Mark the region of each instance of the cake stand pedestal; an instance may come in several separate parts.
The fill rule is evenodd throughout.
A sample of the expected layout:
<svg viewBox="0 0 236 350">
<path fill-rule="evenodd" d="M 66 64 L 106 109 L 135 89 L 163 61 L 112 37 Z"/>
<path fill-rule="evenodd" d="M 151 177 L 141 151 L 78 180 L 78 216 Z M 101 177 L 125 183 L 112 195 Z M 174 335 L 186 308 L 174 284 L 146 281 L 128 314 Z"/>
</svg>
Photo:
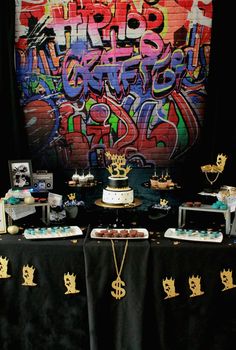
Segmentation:
<svg viewBox="0 0 236 350">
<path fill-rule="evenodd" d="M 142 202 L 140 199 L 136 198 L 133 199 L 135 200 L 131 203 L 127 204 L 113 204 L 115 205 L 105 203 L 101 200 L 103 199 L 97 199 L 95 202 L 96 205 L 100 207 L 112 209 L 114 210 L 115 209 L 116 214 L 115 218 L 115 222 L 111 225 L 114 227 L 117 227 L 122 226 L 122 221 L 121 221 L 119 213 L 120 209 L 131 209 L 139 206 L 143 203 Z"/>
<path fill-rule="evenodd" d="M 149 213 L 149 218 L 154 219 L 159 219 L 164 217 L 167 216 L 172 208 L 169 204 L 165 206 L 165 201 L 169 202 L 170 198 L 169 194 L 182 188 L 179 185 L 175 184 L 173 186 L 165 188 L 155 187 L 151 186 L 151 185 L 150 181 L 145 181 L 147 182 L 142 183 L 142 186 L 147 189 L 150 189 L 158 193 L 160 200 L 163 204 L 159 203 L 155 203 L 150 206 L 149 209 L 150 215 Z"/>
</svg>

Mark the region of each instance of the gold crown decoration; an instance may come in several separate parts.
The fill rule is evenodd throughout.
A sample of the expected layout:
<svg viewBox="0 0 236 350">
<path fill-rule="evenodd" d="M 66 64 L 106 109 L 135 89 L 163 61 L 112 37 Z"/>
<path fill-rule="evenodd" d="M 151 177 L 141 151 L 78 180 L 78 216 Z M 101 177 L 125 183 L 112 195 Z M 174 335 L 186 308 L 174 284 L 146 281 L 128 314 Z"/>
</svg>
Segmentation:
<svg viewBox="0 0 236 350">
<path fill-rule="evenodd" d="M 68 273 L 64 273 L 64 284 L 67 290 L 65 293 L 66 294 L 73 294 L 80 293 L 80 289 L 79 291 L 76 287 L 76 276 L 73 272 L 71 275 L 68 271 Z"/>
<path fill-rule="evenodd" d="M 71 193 L 67 195 L 67 196 L 70 201 L 72 201 L 76 199 L 76 193 Z"/>
<path fill-rule="evenodd" d="M 105 154 L 108 159 L 111 160 L 111 164 L 109 165 L 108 165 L 107 169 L 112 177 L 116 178 L 117 177 L 126 177 L 129 172 L 132 168 L 130 166 L 126 165 L 126 159 L 124 154 L 111 154 L 108 150 Z"/>
<path fill-rule="evenodd" d="M 35 270 L 34 266 L 30 266 L 27 264 L 28 265 L 23 265 L 22 272 L 22 274 L 24 281 L 22 284 L 22 285 L 27 286 L 36 286 L 37 284 L 33 281 L 34 277 Z"/>
<path fill-rule="evenodd" d="M 163 207 L 167 206 L 168 202 L 168 200 L 164 199 L 160 199 L 160 206 Z"/>
<path fill-rule="evenodd" d="M 223 154 L 218 154 L 217 157 L 216 164 L 210 164 L 201 166 L 201 168 L 202 172 L 217 173 L 222 173 L 224 169 L 227 158 L 227 156 Z"/>
<path fill-rule="evenodd" d="M 1 256 L 0 257 L 0 278 L 8 278 L 12 276 L 8 274 L 8 265 L 9 259 L 5 257 L 5 258 Z"/>
</svg>

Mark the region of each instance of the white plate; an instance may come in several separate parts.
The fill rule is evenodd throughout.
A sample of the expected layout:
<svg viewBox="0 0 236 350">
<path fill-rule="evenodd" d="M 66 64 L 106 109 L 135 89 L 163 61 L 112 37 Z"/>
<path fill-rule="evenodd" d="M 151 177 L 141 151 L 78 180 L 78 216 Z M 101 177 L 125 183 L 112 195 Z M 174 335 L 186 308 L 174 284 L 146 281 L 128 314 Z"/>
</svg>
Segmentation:
<svg viewBox="0 0 236 350">
<path fill-rule="evenodd" d="M 212 243 L 221 243 L 223 239 L 223 235 L 222 233 L 217 231 L 217 237 L 216 237 L 211 233 L 207 233 L 207 235 L 202 236 L 204 235 L 200 232 L 202 231 L 194 230 L 189 230 L 181 229 L 181 231 L 179 231 L 179 229 L 171 228 L 170 228 L 165 232 L 164 237 L 166 238 L 170 238 L 178 240 L 183 240 L 192 241 Z M 180 232 L 182 231 L 183 233 Z"/>
<path fill-rule="evenodd" d="M 112 229 L 100 228 L 95 228 L 91 231 L 90 236 L 91 238 L 96 239 L 111 239 L 124 240 L 128 239 L 133 240 L 142 239 L 146 239 L 149 237 L 149 233 L 146 229 L 142 228 L 116 228 Z M 101 231 L 105 231 L 103 230 L 112 231 L 116 231 L 118 235 L 118 233 L 123 230 L 127 230 L 129 232 L 132 230 L 137 230 L 137 231 L 142 233 L 144 235 L 141 237 L 137 236 L 133 237 L 129 236 L 125 237 L 113 236 L 110 237 L 106 236 L 98 236 L 97 233 L 99 234 Z"/>
<path fill-rule="evenodd" d="M 83 233 L 81 229 L 77 226 L 67 226 L 68 230 L 64 231 L 63 232 L 63 227 L 59 226 L 55 229 L 55 227 L 36 228 L 32 230 L 33 229 L 25 229 L 24 233 L 23 234 L 26 239 L 32 239 L 30 240 L 37 239 L 49 239 L 62 238 L 73 237 L 83 235 Z M 45 229 L 45 232 L 39 231 L 42 230 Z M 53 228 L 54 229 L 56 230 L 54 232 Z"/>
</svg>

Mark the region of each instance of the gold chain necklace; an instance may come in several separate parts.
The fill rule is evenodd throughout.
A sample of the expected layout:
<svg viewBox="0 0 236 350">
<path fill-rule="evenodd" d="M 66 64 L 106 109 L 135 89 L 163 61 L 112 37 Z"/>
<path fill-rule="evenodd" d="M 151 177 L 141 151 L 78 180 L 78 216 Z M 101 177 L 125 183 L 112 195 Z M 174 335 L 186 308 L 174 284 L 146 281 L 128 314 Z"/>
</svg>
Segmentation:
<svg viewBox="0 0 236 350">
<path fill-rule="evenodd" d="M 210 179 L 208 176 L 208 174 L 209 173 L 205 172 L 205 175 L 208 181 L 212 186 L 213 184 L 218 178 L 220 173 L 218 171 L 216 174 L 215 178 L 211 180 Z"/>
<path fill-rule="evenodd" d="M 126 290 L 123 288 L 121 287 L 125 286 L 125 282 L 121 280 L 120 276 L 122 272 L 125 259 L 127 251 L 128 245 L 128 240 L 126 240 L 126 242 L 122 259 L 120 267 L 120 269 L 118 269 L 118 265 L 116 256 L 115 247 L 113 240 L 111 240 L 113 256 L 114 260 L 115 267 L 117 275 L 117 278 L 111 284 L 113 289 L 115 289 L 115 291 L 111 291 L 111 295 L 116 299 L 120 299 L 124 297 L 126 294 Z"/>
</svg>

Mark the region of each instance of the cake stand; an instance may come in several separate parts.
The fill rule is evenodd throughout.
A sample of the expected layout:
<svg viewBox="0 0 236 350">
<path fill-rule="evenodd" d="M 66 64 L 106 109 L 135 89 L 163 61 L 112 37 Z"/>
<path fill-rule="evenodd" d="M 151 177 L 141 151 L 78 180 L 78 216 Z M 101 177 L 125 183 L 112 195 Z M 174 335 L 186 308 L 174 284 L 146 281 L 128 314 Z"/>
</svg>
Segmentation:
<svg viewBox="0 0 236 350">
<path fill-rule="evenodd" d="M 152 219 L 159 219 L 164 217 L 168 215 L 171 209 L 171 205 L 168 205 L 169 200 L 169 196 L 168 193 L 172 192 L 181 188 L 179 185 L 175 184 L 171 187 L 163 188 L 155 187 L 151 186 L 151 185 L 150 181 L 145 181 L 147 182 L 142 183 L 142 186 L 147 189 L 150 189 L 157 192 L 162 194 L 160 199 L 160 203 L 155 203 L 150 206 L 150 213 L 149 217 Z M 165 206 L 165 201 L 167 201 L 167 203 Z"/>
<path fill-rule="evenodd" d="M 115 222 L 111 225 L 114 227 L 122 226 L 122 223 L 120 219 L 119 210 L 122 209 L 130 209 L 135 208 L 141 205 L 142 203 L 142 201 L 140 199 L 136 198 L 133 199 L 135 200 L 131 203 L 127 204 L 112 204 L 104 203 L 101 198 L 96 200 L 95 199 L 95 204 L 100 207 L 112 209 L 114 210 L 115 208 L 116 215 Z"/>
<path fill-rule="evenodd" d="M 95 180 L 93 182 L 87 183 L 82 184 L 78 183 L 71 185 L 68 181 L 66 182 L 67 188 L 67 192 L 69 188 L 71 192 L 76 192 L 80 197 L 82 201 L 87 202 L 88 198 L 90 198 L 90 195 L 97 187 L 98 186 L 102 184 L 102 182 Z"/>
</svg>

